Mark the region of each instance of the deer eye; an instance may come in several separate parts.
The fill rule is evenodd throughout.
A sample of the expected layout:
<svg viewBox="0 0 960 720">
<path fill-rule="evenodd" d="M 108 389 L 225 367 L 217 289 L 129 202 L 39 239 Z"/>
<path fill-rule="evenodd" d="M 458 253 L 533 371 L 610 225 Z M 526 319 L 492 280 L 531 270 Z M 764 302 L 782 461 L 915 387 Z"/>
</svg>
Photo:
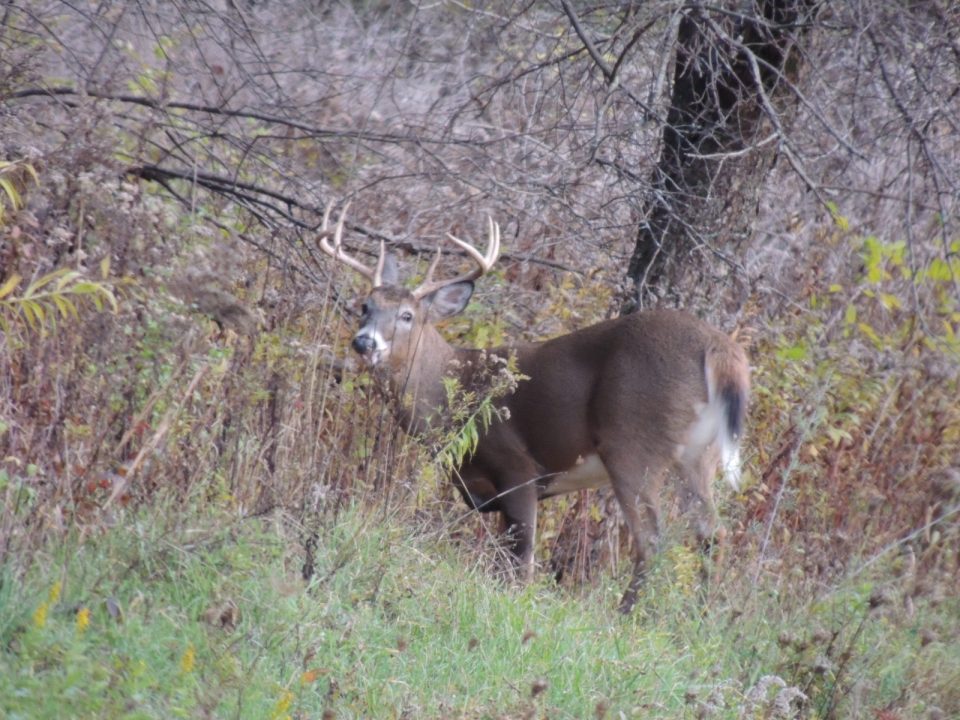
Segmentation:
<svg viewBox="0 0 960 720">
<path fill-rule="evenodd" d="M 364 302 L 361 307 L 361 315 L 366 317 L 369 313 L 369 305 L 365 302 Z"/>
<path fill-rule="evenodd" d="M 405 322 L 411 322 L 413 319 L 413 313 L 408 310 L 404 311 L 400 314 L 400 319 Z"/>
</svg>

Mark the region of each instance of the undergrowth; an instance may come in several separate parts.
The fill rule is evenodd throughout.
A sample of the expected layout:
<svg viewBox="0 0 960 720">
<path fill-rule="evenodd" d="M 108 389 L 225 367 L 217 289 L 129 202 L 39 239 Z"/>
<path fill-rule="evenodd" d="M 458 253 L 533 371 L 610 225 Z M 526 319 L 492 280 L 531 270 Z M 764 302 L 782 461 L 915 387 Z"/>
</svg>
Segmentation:
<svg viewBox="0 0 960 720">
<path fill-rule="evenodd" d="M 742 718 L 960 718 L 960 404 L 959 240 L 934 227 L 910 242 L 853 228 L 836 205 L 825 222 L 803 216 L 809 242 L 792 273 L 762 269 L 739 320 L 754 371 L 743 492 L 720 496 L 730 543 L 703 605 L 695 557 L 680 543 L 671 517 L 663 550 L 633 617 L 615 615 L 628 548 L 610 493 L 578 493 L 543 504 L 539 522 L 540 583 L 518 590 L 499 580 L 493 523 L 448 502 L 455 493 L 444 472 L 497 414 L 496 402 L 474 388 L 449 387 L 453 426 L 421 445 L 403 433 L 370 378 L 345 361 L 351 329 L 350 288 L 316 253 L 309 206 L 362 187 L 352 202 L 358 228 L 389 231 L 392 209 L 409 201 L 370 179 L 353 145 L 326 143 L 328 158 L 252 124 L 232 130 L 264 150 L 257 162 L 218 132 L 187 132 L 195 169 L 209 159 L 238 182 L 219 194 L 130 173 L 132 149 L 176 128 L 96 101 L 12 103 L 19 85 L 46 87 L 40 37 L 5 26 L 9 61 L 0 165 L 0 717 L 75 717 Z M 502 266 L 482 282 L 467 314 L 444 328 L 463 345 L 484 346 L 569 332 L 602 318 L 616 305 L 622 248 L 542 242 L 535 228 L 564 224 L 532 207 L 518 221 Z M 236 189 L 276 174 L 309 189 L 278 225 L 241 200 Z M 438 201 L 401 228 L 439 238 L 451 227 L 456 191 L 431 179 L 417 191 Z M 308 111 L 318 126 L 343 124 L 332 100 Z M 144 66 L 137 94 L 162 76 Z M 193 77 L 185 75 L 174 98 L 193 91 Z M 319 95 L 338 97 L 336 82 Z"/>
</svg>

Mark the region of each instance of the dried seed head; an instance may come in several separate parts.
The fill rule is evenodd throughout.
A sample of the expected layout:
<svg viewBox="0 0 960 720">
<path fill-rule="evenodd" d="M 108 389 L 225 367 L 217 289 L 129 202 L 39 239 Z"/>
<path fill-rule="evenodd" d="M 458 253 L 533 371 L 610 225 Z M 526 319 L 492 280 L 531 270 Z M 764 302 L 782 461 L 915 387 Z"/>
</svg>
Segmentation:
<svg viewBox="0 0 960 720">
<path fill-rule="evenodd" d="M 798 641 L 797 637 L 789 631 L 782 631 L 778 637 L 778 643 L 781 648 L 785 648 L 797 645 Z"/>
</svg>

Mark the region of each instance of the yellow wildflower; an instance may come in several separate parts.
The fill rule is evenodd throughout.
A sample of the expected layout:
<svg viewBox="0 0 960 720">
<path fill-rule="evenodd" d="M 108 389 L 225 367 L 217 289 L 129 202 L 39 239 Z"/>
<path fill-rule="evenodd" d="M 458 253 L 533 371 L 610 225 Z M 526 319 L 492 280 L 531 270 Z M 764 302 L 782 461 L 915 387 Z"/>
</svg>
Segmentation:
<svg viewBox="0 0 960 720">
<path fill-rule="evenodd" d="M 76 630 L 78 634 L 82 634 L 88 627 L 90 623 L 90 609 L 86 607 L 82 607 L 77 613 L 76 618 Z"/>
<path fill-rule="evenodd" d="M 196 652 L 193 644 L 190 643 L 180 659 L 180 669 L 185 674 L 191 673 L 194 670 L 196 662 Z"/>
<path fill-rule="evenodd" d="M 61 594 L 62 586 L 62 582 L 57 580 L 51 588 L 48 595 L 48 600 L 49 604 L 55 604 L 59 599 Z"/>
<path fill-rule="evenodd" d="M 290 717 L 287 712 L 293 704 L 294 694 L 288 690 L 284 690 L 281 694 L 277 704 L 273 706 L 273 711 L 270 715 L 270 720 L 285 720 Z"/>
<path fill-rule="evenodd" d="M 38 628 L 43 628 L 46 623 L 49 606 L 49 603 L 45 602 L 37 607 L 33 614 L 33 619 L 34 625 Z"/>
<path fill-rule="evenodd" d="M 294 694 L 288 690 L 284 690 L 276 704 L 271 715 L 271 720 L 284 720 L 289 717 L 288 712 L 295 698 Z"/>
</svg>

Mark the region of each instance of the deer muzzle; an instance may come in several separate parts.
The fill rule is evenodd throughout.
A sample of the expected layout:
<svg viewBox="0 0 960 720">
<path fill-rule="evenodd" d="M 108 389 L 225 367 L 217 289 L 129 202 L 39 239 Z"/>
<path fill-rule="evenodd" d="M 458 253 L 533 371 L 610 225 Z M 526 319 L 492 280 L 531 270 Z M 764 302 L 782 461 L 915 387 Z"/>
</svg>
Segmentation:
<svg viewBox="0 0 960 720">
<path fill-rule="evenodd" d="M 354 338 L 351 344 L 353 350 L 359 354 L 368 364 L 373 365 L 377 363 L 381 357 L 383 348 L 382 344 L 375 335 L 364 333 L 359 333 Z"/>
</svg>

